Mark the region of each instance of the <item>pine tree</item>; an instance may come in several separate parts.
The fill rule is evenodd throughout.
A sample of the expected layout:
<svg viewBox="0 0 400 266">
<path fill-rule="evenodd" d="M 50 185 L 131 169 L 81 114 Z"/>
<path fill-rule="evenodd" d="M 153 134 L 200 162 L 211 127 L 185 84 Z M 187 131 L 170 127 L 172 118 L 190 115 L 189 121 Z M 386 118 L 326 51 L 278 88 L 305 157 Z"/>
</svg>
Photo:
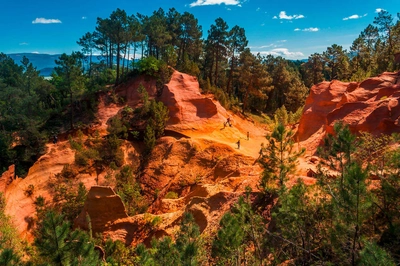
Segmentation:
<svg viewBox="0 0 400 266">
<path fill-rule="evenodd" d="M 199 227 L 196 223 L 192 214 L 188 212 L 185 212 L 181 223 L 180 230 L 177 236 L 176 241 L 176 247 L 180 254 L 181 263 L 183 266 L 198 265 L 200 262 L 200 257 L 202 253 L 201 248 L 202 248 Z"/>
<path fill-rule="evenodd" d="M 291 130 L 287 130 L 283 124 L 279 123 L 274 129 L 272 134 L 266 136 L 268 143 L 265 148 L 262 148 L 263 156 L 262 154 L 261 162 L 264 168 L 263 175 L 261 179 L 260 186 L 266 193 L 277 186 L 274 183 L 278 182 L 278 187 L 281 189 L 285 189 L 285 183 L 288 177 L 288 174 L 295 169 L 297 159 L 305 152 L 304 148 L 299 151 L 293 151 L 294 143 L 293 138 L 294 134 Z"/>
<path fill-rule="evenodd" d="M 0 265 L 5 266 L 13 266 L 22 265 L 20 256 L 17 254 L 16 254 L 14 250 L 10 248 L 4 248 L 0 253 Z"/>
<path fill-rule="evenodd" d="M 243 255 L 245 231 L 244 232 L 243 222 L 238 215 L 235 215 L 231 213 L 225 213 L 220 222 L 220 227 L 215 238 L 213 242 L 212 249 L 212 256 L 218 260 L 219 262 L 240 265 L 241 258 Z"/>
<path fill-rule="evenodd" d="M 337 122 L 334 127 L 336 136 L 330 135 L 325 140 L 325 144 L 319 153 L 323 155 L 330 161 L 330 167 L 340 173 L 340 178 L 329 179 L 322 171 L 319 177 L 319 183 L 322 189 L 325 191 L 327 200 L 326 207 L 330 212 L 329 217 L 332 227 L 329 236 L 330 242 L 334 255 L 338 261 L 346 261 L 348 264 L 355 265 L 358 259 L 361 246 L 361 239 L 366 230 L 364 230 L 365 223 L 371 216 L 372 195 L 370 190 L 367 189 L 367 180 L 368 174 L 367 170 L 362 168 L 360 163 L 353 159 L 355 148 L 355 137 L 350 132 L 349 127 Z"/>
<path fill-rule="evenodd" d="M 368 266 L 393 266 L 397 265 L 393 259 L 388 252 L 380 247 L 375 243 L 368 242 L 364 247 L 361 252 L 360 255 L 359 265 Z"/>
<path fill-rule="evenodd" d="M 145 148 L 145 152 L 146 154 L 150 154 L 155 145 L 156 140 L 155 135 L 154 129 L 148 124 L 146 127 L 144 139 Z"/>
<path fill-rule="evenodd" d="M 310 187 L 305 185 L 300 178 L 295 185 L 290 190 L 280 193 L 278 202 L 273 211 L 272 216 L 276 224 L 279 238 L 275 237 L 274 241 L 270 242 L 275 243 L 277 247 L 274 253 L 274 261 L 283 261 L 288 258 L 282 258 L 281 255 L 296 259 L 296 264 L 302 262 L 303 264 L 319 258 L 314 253 L 319 247 L 322 236 L 321 232 L 323 229 L 318 226 L 324 218 L 321 208 L 322 207 L 318 200 L 319 193 L 312 194 L 312 191 L 316 189 L 315 186 Z"/>
<path fill-rule="evenodd" d="M 155 262 L 155 265 L 161 265 L 159 266 L 166 265 L 197 265 L 195 264 L 188 264 L 180 263 L 180 256 L 179 252 L 177 248 L 170 237 L 163 237 L 162 239 L 158 240 L 153 239 L 152 244 L 152 248 L 157 251 L 155 251 L 153 255 L 153 258 Z"/>
<path fill-rule="evenodd" d="M 256 265 L 262 265 L 265 255 L 263 245 L 264 245 L 265 227 L 265 223 L 260 215 L 256 214 L 252 209 L 249 198 L 250 189 L 248 189 L 245 197 L 240 197 L 238 201 L 233 207 L 231 212 L 226 213 L 222 218 L 220 222 L 220 227 L 213 241 L 212 250 L 212 255 L 216 260 L 222 264 L 237 265 L 241 265 L 245 262 L 252 262 Z"/>
<path fill-rule="evenodd" d="M 64 221 L 63 215 L 59 215 L 52 211 L 48 211 L 45 215 L 43 220 L 39 223 L 36 237 L 34 243 L 38 250 L 40 255 L 46 263 L 63 266 L 64 265 L 99 265 L 99 255 L 94 250 L 94 244 L 90 242 L 89 237 L 87 234 L 81 231 L 77 230 L 70 232 L 70 223 Z"/>
<path fill-rule="evenodd" d="M 135 263 L 136 262 L 138 266 L 152 266 L 156 265 L 156 264 L 153 259 L 152 255 L 148 249 L 142 244 L 140 244 L 136 247 L 136 251 L 135 249 L 137 255 L 135 259 Z"/>
</svg>

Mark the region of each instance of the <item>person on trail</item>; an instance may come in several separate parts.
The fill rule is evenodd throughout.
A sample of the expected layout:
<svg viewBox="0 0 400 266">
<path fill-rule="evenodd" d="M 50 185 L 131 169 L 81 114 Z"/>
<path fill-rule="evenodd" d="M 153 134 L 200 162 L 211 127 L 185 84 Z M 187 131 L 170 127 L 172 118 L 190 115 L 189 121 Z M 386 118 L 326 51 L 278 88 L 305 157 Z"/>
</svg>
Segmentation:
<svg viewBox="0 0 400 266">
<path fill-rule="evenodd" d="M 238 148 L 239 150 L 240 148 L 240 138 L 237 142 Z"/>
<path fill-rule="evenodd" d="M 58 138 L 55 134 L 53 137 L 53 144 L 56 144 L 58 140 Z"/>
<path fill-rule="evenodd" d="M 259 157 L 260 159 L 263 155 L 263 153 L 264 147 L 262 142 L 261 147 L 259 151 Z"/>
<path fill-rule="evenodd" d="M 247 132 L 247 140 L 249 140 L 249 132 Z"/>
<path fill-rule="evenodd" d="M 231 123 L 231 119 L 232 118 L 228 117 L 226 123 L 227 124 L 231 127 L 232 126 Z"/>
</svg>

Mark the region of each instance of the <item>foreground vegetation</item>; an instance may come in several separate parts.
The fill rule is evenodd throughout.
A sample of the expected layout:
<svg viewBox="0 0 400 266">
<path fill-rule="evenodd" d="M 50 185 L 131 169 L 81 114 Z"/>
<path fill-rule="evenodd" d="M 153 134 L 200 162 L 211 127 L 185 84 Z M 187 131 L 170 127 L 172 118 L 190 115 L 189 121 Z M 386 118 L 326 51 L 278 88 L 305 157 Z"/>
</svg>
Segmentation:
<svg viewBox="0 0 400 266">
<path fill-rule="evenodd" d="M 121 242 L 103 241 L 101 236 L 92 236 L 91 231 L 87 232 L 71 229 L 71 223 L 82 207 L 87 192 L 82 184 L 75 192 L 67 193 L 61 189 L 55 194 L 63 204 L 50 205 L 38 197 L 35 202 L 37 209 L 35 239 L 33 246 L 18 241 L 15 232 L 4 212 L 4 200 L 0 206 L 0 264 L 5 265 L 191 265 L 275 265 L 286 261 L 296 265 L 397 265 L 400 261 L 400 219 L 398 202 L 400 193 L 400 149 L 392 145 L 398 141 L 398 136 L 382 136 L 378 138 L 368 134 L 355 137 L 349 132 L 349 128 L 338 122 L 335 126 L 335 135 L 327 135 L 325 145 L 318 151 L 322 159 L 316 174 L 317 184 L 306 186 L 300 178 L 296 183 L 288 182 L 295 165 L 296 158 L 303 152 L 293 152 L 292 133 L 279 124 L 268 138 L 270 143 L 262 151 L 261 161 L 265 170 L 259 184 L 260 192 L 254 193 L 249 188 L 228 213 L 223 215 L 218 231 L 213 236 L 200 236 L 199 228 L 190 213 L 184 214 L 180 227 L 174 238 L 166 237 L 153 240 L 150 248 L 141 244 L 135 247 L 125 247 Z M 117 190 L 125 193 L 136 189 L 125 189 L 130 184 L 135 185 L 129 179 L 129 169 L 124 169 L 117 179 L 122 180 Z M 134 194 L 130 202 L 126 201 L 129 194 L 121 195 L 127 206 L 141 212 L 140 199 Z M 148 220 L 148 230 L 156 229 L 160 219 L 156 217 Z M 101 261 L 99 250 L 103 250 L 105 261 Z"/>
</svg>

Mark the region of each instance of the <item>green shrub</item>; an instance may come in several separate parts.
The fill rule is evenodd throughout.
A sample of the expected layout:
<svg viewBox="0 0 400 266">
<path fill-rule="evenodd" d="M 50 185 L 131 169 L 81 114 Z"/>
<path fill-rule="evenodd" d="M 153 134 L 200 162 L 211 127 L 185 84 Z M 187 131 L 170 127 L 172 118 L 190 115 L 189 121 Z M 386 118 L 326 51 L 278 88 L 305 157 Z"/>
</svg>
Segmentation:
<svg viewBox="0 0 400 266">
<path fill-rule="evenodd" d="M 177 193 L 173 191 L 169 191 L 165 196 L 166 199 L 176 199 L 178 198 L 178 194 Z"/>
<path fill-rule="evenodd" d="M 277 109 L 274 115 L 275 124 L 277 125 L 279 124 L 286 125 L 288 124 L 288 120 L 289 116 L 286 108 L 283 104 L 281 107 Z"/>
<path fill-rule="evenodd" d="M 148 124 L 146 127 L 144 138 L 145 150 L 145 154 L 148 155 L 150 154 L 155 145 L 156 139 L 154 129 Z"/>
<path fill-rule="evenodd" d="M 294 125 L 292 124 L 297 124 L 299 122 L 303 112 L 304 107 L 300 107 L 295 113 L 289 112 L 288 123 Z"/>
<path fill-rule="evenodd" d="M 143 58 L 137 63 L 140 72 L 148 75 L 155 76 L 155 74 L 159 71 L 160 67 L 160 61 L 155 58 L 156 57 L 150 56 L 148 57 Z"/>
<path fill-rule="evenodd" d="M 40 195 L 35 199 L 34 204 L 38 207 L 43 207 L 45 204 L 45 198 L 42 196 Z"/>
<path fill-rule="evenodd" d="M 69 179 L 72 178 L 73 178 L 79 173 L 69 164 L 65 164 L 63 167 L 63 168 L 60 174 L 61 177 Z"/>
<path fill-rule="evenodd" d="M 124 124 L 122 120 L 115 116 L 111 118 L 109 124 L 107 128 L 107 130 L 109 133 L 125 139 L 128 137 L 128 132 L 127 134 L 128 129 L 127 128 Z"/>
<path fill-rule="evenodd" d="M 32 196 L 34 192 L 34 185 L 30 184 L 24 192 L 24 194 L 28 197 Z"/>
</svg>

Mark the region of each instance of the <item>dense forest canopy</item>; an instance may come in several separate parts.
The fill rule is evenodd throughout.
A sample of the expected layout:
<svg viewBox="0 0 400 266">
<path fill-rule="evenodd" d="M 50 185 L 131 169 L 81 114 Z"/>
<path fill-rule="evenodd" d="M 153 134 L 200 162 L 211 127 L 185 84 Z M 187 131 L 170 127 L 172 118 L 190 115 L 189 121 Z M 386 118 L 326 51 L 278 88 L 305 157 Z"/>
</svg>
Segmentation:
<svg viewBox="0 0 400 266">
<path fill-rule="evenodd" d="M 348 50 L 334 43 L 321 54 L 314 53 L 304 62 L 252 53 L 248 45 L 245 29 L 237 25 L 229 25 L 220 17 L 204 32 L 197 19 L 188 12 L 180 13 L 173 8 L 166 11 L 160 8 L 150 15 L 128 14 L 119 8 L 106 18 L 98 18 L 96 28 L 82 36 L 77 42 L 82 47 L 81 51 L 60 55 L 50 81 L 44 79 L 25 56 L 20 67 L 6 54 L 0 53 L 0 173 L 12 164 L 16 164 L 18 176 L 25 176 L 29 168 L 45 151 L 45 144 L 54 135 L 76 129 L 82 129 L 94 119 L 99 93 L 109 92 L 117 104 L 119 100 L 112 88 L 141 73 L 155 77 L 158 87 L 168 81 L 168 66 L 197 77 L 204 93 L 213 93 L 224 107 L 240 112 L 272 115 L 283 110 L 293 113 L 300 113 L 311 86 L 325 80 L 359 81 L 386 71 L 399 70 L 399 62 L 394 61 L 394 55 L 400 52 L 400 12 L 396 18 L 383 9 L 354 41 Z M 319 264 L 329 260 L 331 264 L 394 265 L 399 263 L 400 228 L 398 203 L 399 197 L 399 152 L 384 146 L 397 141 L 393 136 L 377 144 L 372 136 L 365 135 L 360 139 L 353 136 L 345 126 L 339 124 L 335 126 L 336 138 L 329 135 L 319 153 L 341 175 L 333 181 L 323 171 L 319 172 L 320 183 L 309 188 L 300 182 L 288 190 L 285 184 L 288 175 L 301 152 L 293 153 L 292 132 L 279 124 L 267 139 L 270 145 L 260 150 L 260 160 L 266 170 L 260 181 L 260 202 L 252 202 L 255 193 L 249 191 L 221 220 L 219 230 L 214 238 L 205 243 L 192 216 L 185 214 L 175 241 L 168 237 L 153 241 L 151 250 L 142 245 L 128 249 L 118 242 L 108 241 L 102 244 L 107 254 L 107 265 L 198 265 L 206 261 L 229 265 L 278 263 L 293 259 L 295 264 Z M 71 231 L 71 222 L 82 207 L 86 191 L 83 185 L 62 198 L 65 205 L 46 212 L 43 198 L 35 200 L 38 216 L 34 250 L 25 251 L 33 262 L 42 265 L 99 265 L 94 237 L 78 230 Z M 120 139 L 134 138 L 144 142 L 148 154 L 154 146 L 156 138 L 162 136 L 168 114 L 164 105 L 151 98 L 140 88 L 143 105 L 139 110 L 124 109 L 123 118 L 112 120 L 107 139 L 93 138 L 87 147 L 83 143 L 71 141 L 71 145 L 76 151 L 76 160 L 83 166 L 106 166 L 121 167 Z M 4 212 L 4 203 L 0 194 L 0 264 L 20 265 L 23 251 L 19 244 L 12 240 L 15 234 Z M 122 168 L 116 188 L 131 214 L 142 213 L 146 208 L 130 168 Z M 369 190 L 366 183 L 367 176 L 380 167 L 382 177 L 379 189 Z M 267 203 L 277 202 L 268 221 L 274 220 L 274 232 L 267 230 L 266 219 L 262 215 Z M 384 161 L 369 160 L 363 152 L 369 148 L 381 151 Z M 141 132 L 129 130 L 130 121 L 145 121 Z M 97 64 L 91 59 L 99 54 L 101 61 Z"/>
</svg>

